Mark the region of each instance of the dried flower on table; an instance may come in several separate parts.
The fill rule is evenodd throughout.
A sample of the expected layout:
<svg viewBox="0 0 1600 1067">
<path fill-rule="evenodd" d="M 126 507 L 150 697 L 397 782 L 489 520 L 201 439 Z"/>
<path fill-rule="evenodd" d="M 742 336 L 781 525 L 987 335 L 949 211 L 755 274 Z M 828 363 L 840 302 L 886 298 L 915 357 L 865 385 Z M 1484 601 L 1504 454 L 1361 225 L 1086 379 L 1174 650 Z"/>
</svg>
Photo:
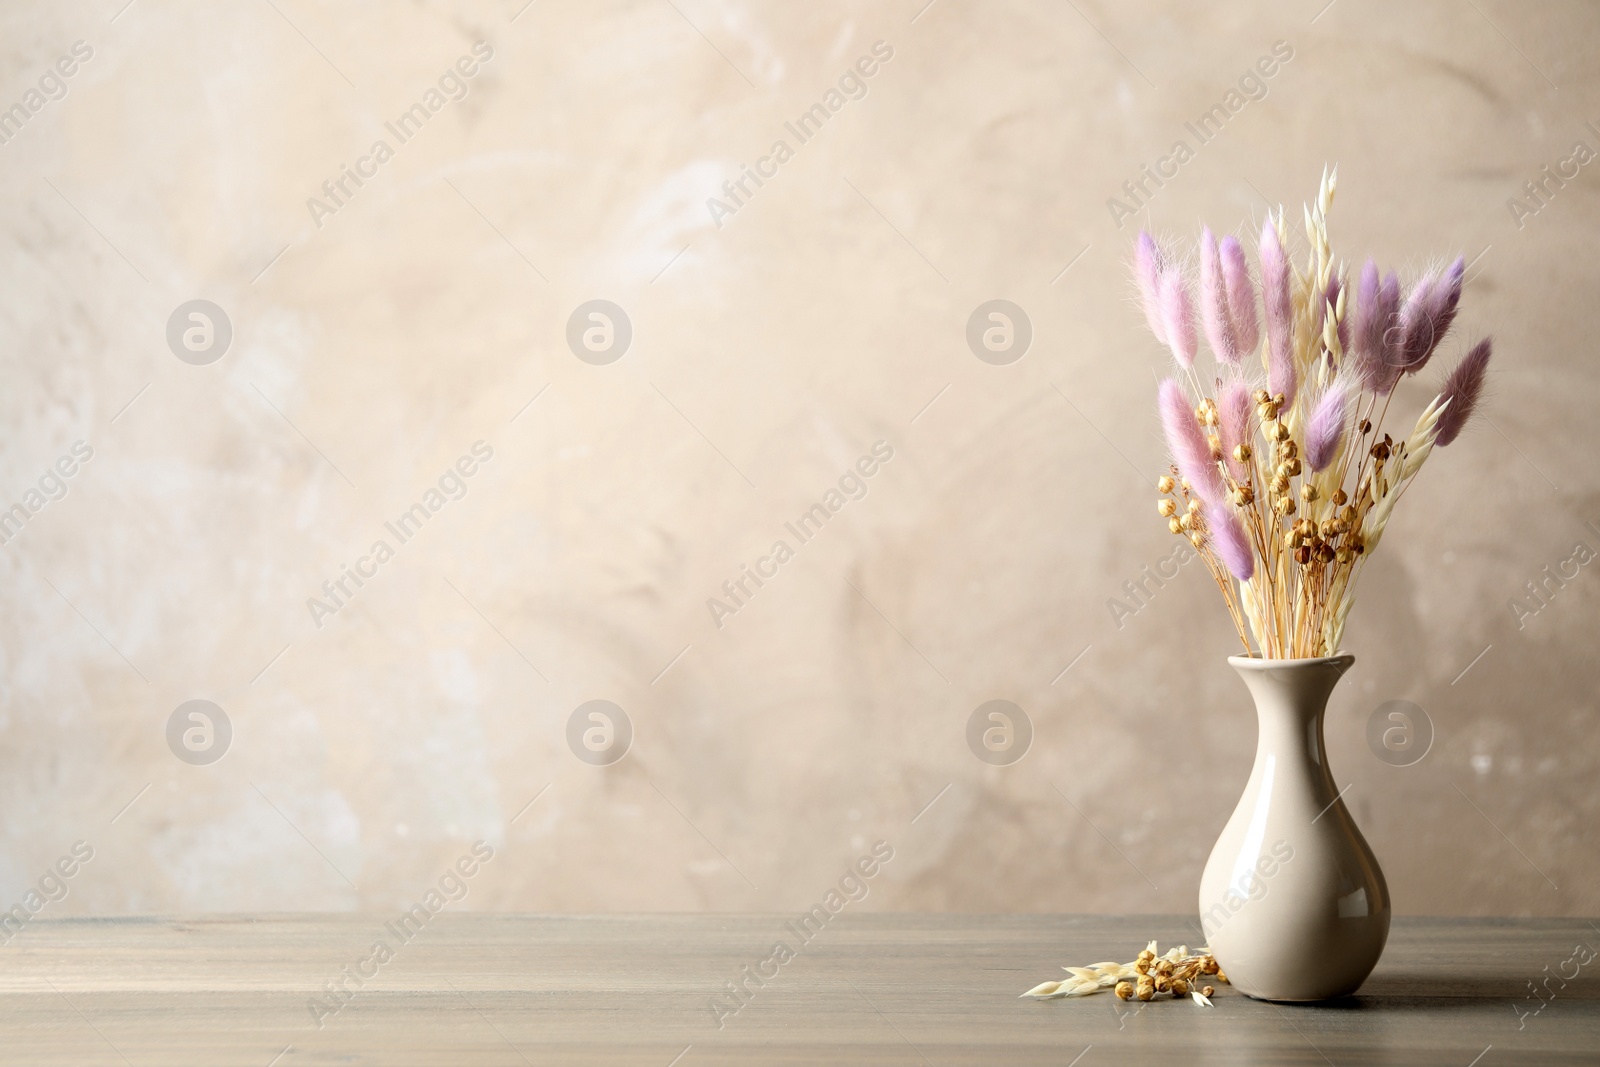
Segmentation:
<svg viewBox="0 0 1600 1067">
<path fill-rule="evenodd" d="M 1083 967 L 1064 967 L 1071 977 L 1065 980 L 1042 983 L 1020 995 L 1040 999 L 1054 999 L 1087 995 L 1111 987 L 1119 1000 L 1150 1001 L 1158 997 L 1175 999 L 1187 996 L 1202 1006 L 1212 1007 L 1209 997 L 1215 993 L 1212 986 L 1197 987 L 1196 982 L 1202 975 L 1216 975 L 1219 981 L 1225 981 L 1214 958 L 1206 948 L 1191 954 L 1187 946 L 1177 946 L 1158 956 L 1156 941 L 1151 941 L 1132 962 L 1124 964 L 1109 962 Z"/>
</svg>

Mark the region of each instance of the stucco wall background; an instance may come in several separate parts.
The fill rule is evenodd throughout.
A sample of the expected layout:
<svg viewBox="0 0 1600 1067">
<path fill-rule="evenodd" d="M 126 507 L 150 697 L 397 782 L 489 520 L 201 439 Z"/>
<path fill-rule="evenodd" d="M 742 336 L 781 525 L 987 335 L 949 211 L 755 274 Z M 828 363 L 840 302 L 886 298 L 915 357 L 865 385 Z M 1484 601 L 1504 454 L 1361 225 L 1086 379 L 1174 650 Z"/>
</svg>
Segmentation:
<svg viewBox="0 0 1600 1067">
<path fill-rule="evenodd" d="M 1182 912 L 1250 767 L 1255 727 L 1216 593 L 1193 566 L 1121 619 L 1107 602 L 1172 551 L 1150 484 L 1164 463 L 1152 403 L 1164 358 L 1128 297 L 1126 254 L 1139 224 L 1189 239 L 1201 223 L 1252 236 L 1270 205 L 1298 214 L 1326 163 L 1340 167 L 1332 227 L 1338 251 L 1413 272 L 1461 252 L 1472 262 L 1457 340 L 1493 331 L 1498 350 L 1488 420 L 1428 464 L 1366 575 L 1346 641 L 1359 658 L 1328 714 L 1331 765 L 1404 913 L 1592 914 L 1599 908 L 1594 742 L 1600 578 L 1586 565 L 1521 619 L 1509 602 L 1583 543 L 1600 550 L 1600 392 L 1594 361 L 1600 208 L 1592 165 L 1517 218 L 1507 202 L 1581 143 L 1600 150 L 1600 12 L 1585 3 L 1265 4 L 807 3 L 638 0 L 396 3 L 9 3 L 0 13 L 0 107 L 19 102 L 78 40 L 93 53 L 1 150 L 0 504 L 11 506 L 80 440 L 94 453 L 0 553 L 0 903 L 16 901 L 80 839 L 95 850 L 50 914 L 393 908 L 414 901 L 477 838 L 496 850 L 457 907 L 498 910 L 752 910 L 808 907 L 879 839 L 895 849 L 861 909 Z M 880 440 L 892 453 L 853 499 L 719 627 L 707 605 Z M 1034 737 L 1020 762 L 991 767 L 968 750 L 968 717 L 993 698 L 1024 708 Z M 1368 719 L 1389 699 L 1422 707 L 1435 735 L 1421 762 L 1393 767 L 1368 750 Z M 626 710 L 632 747 L 609 767 L 580 762 L 566 740 L 573 709 L 600 698 Z M 1010 365 L 979 361 L 964 336 L 974 308 L 999 297 L 1025 309 L 1033 341 Z M 591 366 L 568 349 L 568 317 L 595 298 L 624 308 L 633 339 L 616 362 Z M 168 317 L 195 298 L 225 310 L 233 340 L 215 363 L 191 366 L 168 349 Z M 199 698 L 223 708 L 233 733 L 221 760 L 191 766 L 167 743 L 173 709 Z M 480 40 L 493 56 L 403 145 L 384 130 Z M 403 546 L 384 530 L 479 441 L 493 454 Z M 785 130 L 881 40 L 893 54 L 806 144 Z M 1207 144 L 1185 130 L 1279 43 L 1293 54 Z M 1196 151 L 1121 227 L 1106 202 L 1182 138 Z M 306 603 L 383 538 L 396 554 L 319 627 Z M 781 138 L 795 154 L 718 226 L 706 201 Z M 306 203 L 384 137 L 396 151 L 334 214 L 314 219 Z"/>
</svg>

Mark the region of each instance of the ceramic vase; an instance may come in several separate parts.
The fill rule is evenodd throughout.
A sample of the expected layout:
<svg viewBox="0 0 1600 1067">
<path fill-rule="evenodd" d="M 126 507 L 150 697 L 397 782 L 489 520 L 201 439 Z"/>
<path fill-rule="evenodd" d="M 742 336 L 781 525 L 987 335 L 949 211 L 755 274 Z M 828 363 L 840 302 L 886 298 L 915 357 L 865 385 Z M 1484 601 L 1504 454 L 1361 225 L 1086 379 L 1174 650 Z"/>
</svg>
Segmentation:
<svg viewBox="0 0 1600 1067">
<path fill-rule="evenodd" d="M 1390 903 L 1385 880 L 1375 857 L 1343 803 L 1327 763 L 1323 726 L 1326 701 L 1355 657 L 1343 654 L 1326 658 L 1278 660 L 1236 656 L 1229 659 L 1254 697 L 1259 729 L 1255 761 L 1244 793 L 1213 849 L 1202 876 L 1199 899 L 1202 926 L 1211 949 L 1232 986 L 1253 998 L 1275 1001 L 1317 1001 L 1353 994 L 1375 967 L 1385 945 L 1390 924 Z"/>
</svg>

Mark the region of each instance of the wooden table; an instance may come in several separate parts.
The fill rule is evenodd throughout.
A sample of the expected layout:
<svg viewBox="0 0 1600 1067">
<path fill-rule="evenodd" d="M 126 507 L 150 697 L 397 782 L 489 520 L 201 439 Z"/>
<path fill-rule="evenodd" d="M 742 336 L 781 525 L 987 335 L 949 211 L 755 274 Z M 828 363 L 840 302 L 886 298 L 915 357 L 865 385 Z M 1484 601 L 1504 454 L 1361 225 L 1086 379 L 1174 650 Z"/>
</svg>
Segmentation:
<svg viewBox="0 0 1600 1067">
<path fill-rule="evenodd" d="M 1575 971 L 1574 946 L 1600 946 L 1600 928 L 1586 920 L 1399 920 L 1379 968 L 1356 998 L 1324 1006 L 1282 1006 L 1252 1001 L 1223 986 L 1211 1011 L 1186 1000 L 1123 1004 L 1109 994 L 1047 1003 L 1018 999 L 1020 991 L 1061 975 L 1060 965 L 1131 958 L 1150 936 L 1167 943 L 1197 940 L 1182 918 L 850 914 L 846 910 L 804 943 L 782 916 L 524 917 L 441 913 L 405 942 L 385 916 L 274 916 L 183 919 L 36 920 L 0 948 L 0 1064 L 297 1067 L 308 1064 L 592 1064 L 691 1067 L 707 1064 L 1112 1065 L 1200 1063 L 1289 1065 L 1434 1064 L 1469 1067 L 1600 1063 L 1600 958 Z M 748 967 L 777 973 L 720 1023 L 710 1004 Z M 794 959 L 764 966 L 778 940 L 795 950 Z M 322 991 L 336 977 L 351 991 L 341 1000 Z M 371 953 L 380 938 L 394 951 L 386 963 Z M 1528 985 L 1543 980 L 1552 992 L 1535 1000 Z"/>
</svg>

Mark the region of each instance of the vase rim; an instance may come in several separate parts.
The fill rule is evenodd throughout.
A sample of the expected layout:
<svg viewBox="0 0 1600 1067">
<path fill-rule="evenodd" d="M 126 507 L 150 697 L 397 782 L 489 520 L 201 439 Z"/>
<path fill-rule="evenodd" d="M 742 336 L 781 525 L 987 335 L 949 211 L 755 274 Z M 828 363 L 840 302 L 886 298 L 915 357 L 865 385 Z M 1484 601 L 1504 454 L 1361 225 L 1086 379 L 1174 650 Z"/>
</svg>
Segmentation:
<svg viewBox="0 0 1600 1067">
<path fill-rule="evenodd" d="M 1355 662 L 1355 656 L 1351 652 L 1341 651 L 1332 656 L 1305 658 L 1265 658 L 1254 652 L 1250 656 L 1236 655 L 1228 656 L 1228 663 L 1237 669 L 1262 670 L 1277 668 L 1336 664 L 1342 664 L 1347 667 Z"/>
</svg>

